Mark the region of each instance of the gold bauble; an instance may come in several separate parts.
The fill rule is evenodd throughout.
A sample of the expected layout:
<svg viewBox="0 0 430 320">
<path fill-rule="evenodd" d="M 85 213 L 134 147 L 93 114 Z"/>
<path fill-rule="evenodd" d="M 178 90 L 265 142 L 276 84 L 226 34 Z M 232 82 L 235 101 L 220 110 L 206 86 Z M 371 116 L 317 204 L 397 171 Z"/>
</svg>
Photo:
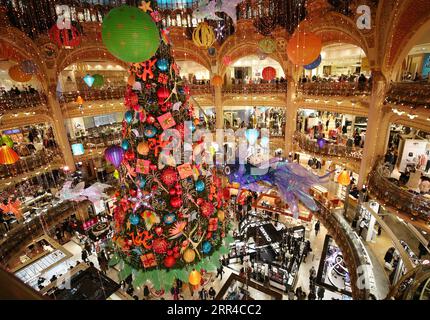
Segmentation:
<svg viewBox="0 0 430 320">
<path fill-rule="evenodd" d="M 140 142 L 137 147 L 137 151 L 140 155 L 144 155 L 144 156 L 148 155 L 149 151 L 149 146 L 147 142 L 145 140 L 144 142 Z"/>
<path fill-rule="evenodd" d="M 220 210 L 219 210 L 217 214 L 218 219 L 222 222 L 223 222 L 225 218 L 225 214 L 224 211 Z"/>
<path fill-rule="evenodd" d="M 187 248 L 183 254 L 183 258 L 186 263 L 192 263 L 194 261 L 196 254 L 194 250 L 189 248 L 188 249 Z"/>
</svg>

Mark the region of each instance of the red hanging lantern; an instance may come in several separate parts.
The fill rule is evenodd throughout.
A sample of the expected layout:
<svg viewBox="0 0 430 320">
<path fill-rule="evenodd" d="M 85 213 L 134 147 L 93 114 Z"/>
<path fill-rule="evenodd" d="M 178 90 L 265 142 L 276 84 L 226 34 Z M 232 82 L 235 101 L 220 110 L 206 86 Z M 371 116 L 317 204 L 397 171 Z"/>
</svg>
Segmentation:
<svg viewBox="0 0 430 320">
<path fill-rule="evenodd" d="M 273 80 L 276 76 L 276 69 L 275 69 L 272 67 L 267 67 L 263 69 L 262 74 L 264 80 L 269 81 Z"/>
<path fill-rule="evenodd" d="M 73 26 L 72 25 L 70 29 L 59 29 L 57 25 L 56 24 L 49 30 L 49 34 L 51 41 L 55 42 L 58 46 L 59 47 L 75 47 L 81 44 L 81 35 L 77 28 Z"/>
</svg>

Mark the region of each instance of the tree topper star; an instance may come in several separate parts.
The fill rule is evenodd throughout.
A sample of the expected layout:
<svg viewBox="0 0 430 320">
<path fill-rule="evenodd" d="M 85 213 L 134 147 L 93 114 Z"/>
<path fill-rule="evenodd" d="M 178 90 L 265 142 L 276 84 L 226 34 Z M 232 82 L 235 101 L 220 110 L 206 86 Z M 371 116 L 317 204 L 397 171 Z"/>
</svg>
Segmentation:
<svg viewBox="0 0 430 320">
<path fill-rule="evenodd" d="M 140 6 L 139 7 L 141 10 L 145 12 L 150 11 L 152 12 L 153 10 L 151 7 L 151 3 L 150 1 L 146 2 L 147 1 L 142 1 Z"/>
</svg>

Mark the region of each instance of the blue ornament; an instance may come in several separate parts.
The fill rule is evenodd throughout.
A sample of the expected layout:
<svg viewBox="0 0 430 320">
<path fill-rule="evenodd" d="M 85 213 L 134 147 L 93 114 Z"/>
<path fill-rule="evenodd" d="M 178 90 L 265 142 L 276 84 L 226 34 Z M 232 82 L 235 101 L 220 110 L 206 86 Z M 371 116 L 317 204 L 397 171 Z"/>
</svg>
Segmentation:
<svg viewBox="0 0 430 320">
<path fill-rule="evenodd" d="M 145 187 L 146 183 L 146 181 L 143 176 L 140 176 L 139 179 L 139 185 L 141 189 Z"/>
<path fill-rule="evenodd" d="M 129 220 L 132 225 L 136 225 L 138 224 L 140 220 L 138 215 L 132 214 L 131 216 L 130 214 Z"/>
<path fill-rule="evenodd" d="M 214 47 L 210 47 L 209 49 L 208 47 L 208 54 L 211 56 L 215 56 L 216 52 L 216 49 Z"/>
<path fill-rule="evenodd" d="M 133 118 L 134 116 L 132 111 L 127 111 L 124 116 L 125 121 L 129 124 L 133 121 Z"/>
<path fill-rule="evenodd" d="M 122 149 L 127 150 L 130 148 L 130 144 L 128 140 L 125 139 L 123 140 L 121 145 Z"/>
<path fill-rule="evenodd" d="M 198 192 L 200 192 L 204 191 L 205 187 L 205 183 L 201 180 L 198 180 L 197 182 L 196 180 L 195 187 Z"/>
<path fill-rule="evenodd" d="M 185 93 L 185 91 L 183 87 L 178 87 L 178 92 L 180 95 L 184 95 Z"/>
<path fill-rule="evenodd" d="M 266 147 L 270 146 L 269 145 L 270 140 L 269 139 L 269 138 L 265 136 L 263 137 L 262 137 L 260 142 L 261 146 Z"/>
<path fill-rule="evenodd" d="M 169 214 L 164 215 L 163 220 L 166 225 L 169 225 L 175 222 L 176 221 L 176 217 L 175 214 L 171 213 Z"/>
<path fill-rule="evenodd" d="M 211 251 L 212 247 L 211 243 L 207 241 L 205 241 L 204 243 L 203 241 L 202 247 L 202 251 L 204 254 L 208 254 Z"/>
<path fill-rule="evenodd" d="M 145 137 L 149 138 L 153 138 L 156 134 L 157 133 L 157 129 L 152 125 L 146 125 L 144 129 L 144 133 Z"/>
<path fill-rule="evenodd" d="M 167 60 L 168 59 L 161 58 L 163 59 L 158 60 L 156 64 L 157 68 L 161 71 L 167 71 L 169 66 L 169 64 Z"/>
<path fill-rule="evenodd" d="M 304 66 L 304 69 L 309 70 L 311 70 L 316 68 L 321 64 L 322 58 L 320 54 L 317 59 L 313 62 L 309 64 Z"/>
<path fill-rule="evenodd" d="M 95 79 L 94 77 L 88 74 L 83 78 L 84 82 L 89 86 L 87 87 L 92 87 L 93 83 L 94 83 Z"/>
</svg>

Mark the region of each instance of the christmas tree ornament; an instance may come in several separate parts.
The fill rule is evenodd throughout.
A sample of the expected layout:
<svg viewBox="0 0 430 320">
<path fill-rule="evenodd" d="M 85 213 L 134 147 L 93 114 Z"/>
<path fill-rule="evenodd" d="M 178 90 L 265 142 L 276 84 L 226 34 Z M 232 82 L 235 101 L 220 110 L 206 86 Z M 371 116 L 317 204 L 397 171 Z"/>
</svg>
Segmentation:
<svg viewBox="0 0 430 320">
<path fill-rule="evenodd" d="M 124 149 L 118 146 L 111 146 L 106 149 L 104 155 L 105 155 L 105 159 L 113 165 L 114 165 L 114 167 L 118 169 L 123 159 L 124 153 Z"/>
<path fill-rule="evenodd" d="M 166 59 L 161 59 L 157 61 L 156 65 L 159 70 L 164 72 L 168 70 L 169 66 L 168 60 Z"/>
</svg>

